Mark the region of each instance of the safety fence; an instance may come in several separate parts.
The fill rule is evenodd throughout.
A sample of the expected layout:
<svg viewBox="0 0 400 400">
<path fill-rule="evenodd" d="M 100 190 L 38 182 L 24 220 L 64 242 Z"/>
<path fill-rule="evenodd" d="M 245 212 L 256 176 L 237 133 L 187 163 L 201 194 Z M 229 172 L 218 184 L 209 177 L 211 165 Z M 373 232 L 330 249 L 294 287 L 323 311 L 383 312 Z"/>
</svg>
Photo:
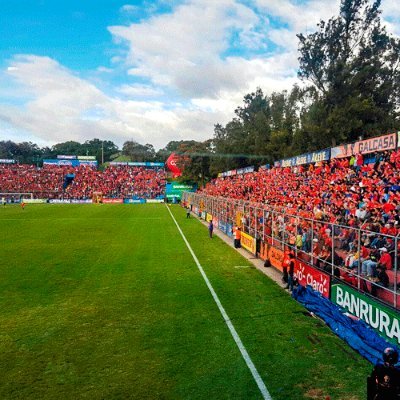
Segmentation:
<svg viewBox="0 0 400 400">
<path fill-rule="evenodd" d="M 233 232 L 237 227 L 241 228 L 241 243 L 243 247 L 261 259 L 266 260 L 274 267 L 283 272 L 288 265 L 289 253 L 295 254 L 295 277 L 300 284 L 308 285 L 352 315 L 362 319 L 384 336 L 399 345 L 400 341 L 400 276 L 398 272 L 399 258 L 398 252 L 399 238 L 381 233 L 291 214 L 283 207 L 277 207 L 220 197 L 207 196 L 201 193 L 186 193 L 182 197 L 182 204 L 205 220 L 213 219 L 214 226 L 229 236 L 233 236 Z"/>
</svg>

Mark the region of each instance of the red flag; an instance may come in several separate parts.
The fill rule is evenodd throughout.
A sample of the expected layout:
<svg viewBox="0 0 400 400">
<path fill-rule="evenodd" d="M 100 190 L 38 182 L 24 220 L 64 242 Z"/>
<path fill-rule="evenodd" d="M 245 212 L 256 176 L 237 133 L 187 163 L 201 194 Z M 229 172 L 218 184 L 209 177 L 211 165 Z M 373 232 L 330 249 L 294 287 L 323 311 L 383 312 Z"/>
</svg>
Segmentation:
<svg viewBox="0 0 400 400">
<path fill-rule="evenodd" d="M 182 171 L 181 170 L 177 165 L 179 158 L 175 153 L 171 153 L 166 162 L 166 164 L 169 170 L 173 173 L 173 177 L 175 178 L 180 176 L 182 175 Z"/>
</svg>

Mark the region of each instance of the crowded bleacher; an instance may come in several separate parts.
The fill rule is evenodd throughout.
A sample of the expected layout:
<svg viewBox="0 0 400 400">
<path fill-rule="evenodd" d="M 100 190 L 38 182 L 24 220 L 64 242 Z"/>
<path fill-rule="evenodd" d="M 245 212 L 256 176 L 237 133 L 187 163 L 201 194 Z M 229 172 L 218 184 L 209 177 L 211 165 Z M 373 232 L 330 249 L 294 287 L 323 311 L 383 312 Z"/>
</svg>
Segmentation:
<svg viewBox="0 0 400 400">
<path fill-rule="evenodd" d="M 94 165 L 84 165 L 75 166 L 46 164 L 40 168 L 33 165 L 8 163 L 10 164 L 0 164 L 0 193 L 7 193 L 9 197 L 14 193 L 30 193 L 34 198 L 43 199 L 91 199 L 94 192 L 100 192 L 104 197 L 115 198 L 139 198 L 152 199 L 162 196 L 165 190 L 165 170 L 161 168 L 149 168 L 145 166 L 111 165 L 103 171 L 99 171 Z M 71 176 L 70 182 L 65 181 L 66 176 Z"/>
<path fill-rule="evenodd" d="M 331 275 L 398 308 L 399 300 L 396 294 L 400 285 L 400 278 L 397 274 L 400 246 L 399 236 L 400 232 L 400 150 L 395 146 L 389 150 L 351 154 L 346 157 L 333 157 L 317 162 L 306 162 L 301 157 L 287 162 L 283 161 L 271 168 L 261 168 L 257 171 L 243 169 L 225 172 L 207 184 L 200 194 L 203 198 L 196 200 L 198 207 L 212 213 L 224 227 L 238 225 L 237 214 L 241 215 L 240 224 L 244 232 L 270 247 L 296 253 L 297 259 Z M 211 196 L 215 201 L 207 204 L 207 199 Z"/>
</svg>

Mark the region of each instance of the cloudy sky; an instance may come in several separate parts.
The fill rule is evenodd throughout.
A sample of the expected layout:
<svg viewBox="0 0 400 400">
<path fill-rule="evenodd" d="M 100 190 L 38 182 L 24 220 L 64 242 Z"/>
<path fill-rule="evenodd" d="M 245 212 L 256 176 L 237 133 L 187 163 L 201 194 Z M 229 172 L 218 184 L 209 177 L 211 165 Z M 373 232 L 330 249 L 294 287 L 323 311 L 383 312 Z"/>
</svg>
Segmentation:
<svg viewBox="0 0 400 400">
<path fill-rule="evenodd" d="M 242 103 L 243 96 L 259 87 L 266 93 L 290 88 L 297 79 L 297 33 L 313 32 L 319 19 L 326 19 L 338 13 L 339 0 L 188 0 L 184 1 L 164 0 L 154 1 L 138 0 L 129 2 L 117 0 L 0 0 L 0 140 L 32 141 L 42 146 L 72 140 L 81 142 L 94 138 L 113 140 L 119 147 L 127 140 L 153 144 L 156 149 L 164 147 L 169 141 L 187 139 L 204 140 L 212 137 L 215 122 L 224 124 L 232 119 L 234 109 Z M 397 0 L 382 0 L 383 19 L 391 33 L 400 36 L 400 8 Z"/>
</svg>

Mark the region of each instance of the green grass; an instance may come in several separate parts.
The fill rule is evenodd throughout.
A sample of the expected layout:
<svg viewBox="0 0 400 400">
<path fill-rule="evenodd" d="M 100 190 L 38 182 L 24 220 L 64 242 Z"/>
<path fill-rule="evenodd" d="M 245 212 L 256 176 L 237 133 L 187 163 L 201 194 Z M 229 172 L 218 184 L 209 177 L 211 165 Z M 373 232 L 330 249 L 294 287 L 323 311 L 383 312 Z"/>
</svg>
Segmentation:
<svg viewBox="0 0 400 400">
<path fill-rule="evenodd" d="M 10 206 L 0 209 L 0 399 L 262 399 L 259 391 L 165 205 L 28 205 L 25 210 Z M 185 210 L 173 205 L 172 210 L 212 284 L 274 400 L 301 399 L 365 399 L 365 376 L 370 372 L 371 366 L 334 335 L 320 322 L 303 314 L 304 310 L 282 289 L 254 268 L 233 268 L 250 263 L 216 237 L 209 240 L 206 228 L 194 219 L 185 219 Z"/>
</svg>

